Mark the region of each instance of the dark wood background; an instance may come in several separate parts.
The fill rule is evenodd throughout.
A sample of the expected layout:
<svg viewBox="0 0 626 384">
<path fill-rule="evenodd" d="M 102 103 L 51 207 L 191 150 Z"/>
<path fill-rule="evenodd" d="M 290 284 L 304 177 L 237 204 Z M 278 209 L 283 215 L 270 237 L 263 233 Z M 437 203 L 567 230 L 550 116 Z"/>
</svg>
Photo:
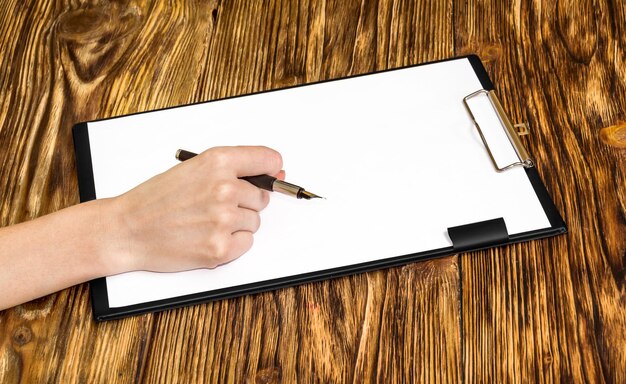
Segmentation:
<svg viewBox="0 0 626 384">
<path fill-rule="evenodd" d="M 13 225 L 79 202 L 70 127 L 76 122 L 130 113 L 476 53 L 482 58 L 513 121 L 529 123 L 532 133 L 525 140 L 550 193 L 569 226 L 569 235 L 419 263 L 391 269 L 96 325 L 91 317 L 87 283 L 0 313 L 0 382 L 317 382 L 626 382 L 626 1 L 617 0 L 502 1 L 498 0 L 262 1 L 50 1 L 1 0 L 0 11 L 0 225 Z"/>
</svg>

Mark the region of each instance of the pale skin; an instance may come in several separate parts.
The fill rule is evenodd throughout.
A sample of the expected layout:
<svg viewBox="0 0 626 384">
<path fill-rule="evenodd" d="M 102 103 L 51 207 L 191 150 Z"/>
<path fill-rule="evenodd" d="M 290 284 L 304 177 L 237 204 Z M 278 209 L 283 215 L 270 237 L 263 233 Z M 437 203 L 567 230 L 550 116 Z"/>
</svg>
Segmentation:
<svg viewBox="0 0 626 384">
<path fill-rule="evenodd" d="M 0 229 L 0 310 L 8 308 L 95 278 L 136 270 L 167 272 L 216 267 L 239 257 L 251 248 L 254 234 L 260 226 L 260 212 L 269 204 L 270 194 L 238 178 L 244 176 L 267 174 L 284 178 L 280 153 L 265 147 L 222 147 L 211 149 L 149 180 L 121 196 L 83 203 L 28 222 Z"/>
</svg>

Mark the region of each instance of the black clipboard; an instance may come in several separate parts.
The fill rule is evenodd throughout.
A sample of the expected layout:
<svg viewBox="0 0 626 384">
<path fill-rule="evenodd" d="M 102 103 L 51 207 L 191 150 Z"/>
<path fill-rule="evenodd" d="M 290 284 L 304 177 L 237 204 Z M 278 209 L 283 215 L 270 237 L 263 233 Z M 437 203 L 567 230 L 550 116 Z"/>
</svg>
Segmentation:
<svg viewBox="0 0 626 384">
<path fill-rule="evenodd" d="M 515 131 L 508 131 L 511 142 L 520 158 L 519 164 L 511 165 L 523 167 L 549 222 L 550 227 L 509 235 L 505 221 L 499 218 L 447 228 L 453 246 L 434 249 L 428 251 L 354 264 L 240 285 L 119 307 L 111 307 L 109 303 L 106 278 L 100 278 L 90 282 L 93 313 L 95 321 L 115 319 L 143 313 L 159 311 L 250 294 L 353 274 L 402 265 L 420 260 L 451 255 L 461 252 L 477 250 L 532 240 L 567 233 L 567 227 L 551 199 L 534 165 L 520 143 L 516 139 Z M 88 122 L 75 124 L 73 132 L 80 197 L 82 203 L 96 198 Z M 495 96 L 494 87 L 478 56 L 471 55 L 462 57 L 351 77 L 374 76 L 380 73 L 395 71 L 455 60 L 468 60 L 483 87 L 475 93 L 485 93 L 490 99 L 504 126 L 511 130 L 511 125 Z M 285 89 L 309 87 L 328 82 L 342 81 L 337 79 L 322 82 L 286 88 Z M 464 99 L 469 115 L 477 125 L 469 106 Z M 490 156 L 488 140 L 481 137 Z M 253 94 L 256 95 L 281 91 L 281 89 Z M 500 168 L 493 157 L 494 168 Z M 474 97 L 470 94 L 468 98 Z"/>
</svg>

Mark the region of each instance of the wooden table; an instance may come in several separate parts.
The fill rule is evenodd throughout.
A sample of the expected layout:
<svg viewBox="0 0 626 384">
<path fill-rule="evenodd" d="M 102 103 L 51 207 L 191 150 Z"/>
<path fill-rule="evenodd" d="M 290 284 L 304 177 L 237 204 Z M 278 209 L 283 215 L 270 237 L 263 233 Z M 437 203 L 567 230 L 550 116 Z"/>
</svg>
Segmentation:
<svg viewBox="0 0 626 384">
<path fill-rule="evenodd" d="M 525 140 L 546 185 L 569 227 L 568 235 L 479 252 L 475 252 L 261 294 L 99 324 L 92 321 L 87 283 L 0 313 L 0 383 L 75 382 L 381 382 L 626 382 L 626 1 L 575 0 L 537 2 L 488 0 L 348 1 L 172 1 L 40 1 L 4 0 L 0 6 L 0 218 L 2 227 L 24 221 L 79 203 L 70 126 L 78 122 L 385 69 L 472 53 L 480 54 L 513 121 L 528 123 L 533 133 Z"/>
</svg>

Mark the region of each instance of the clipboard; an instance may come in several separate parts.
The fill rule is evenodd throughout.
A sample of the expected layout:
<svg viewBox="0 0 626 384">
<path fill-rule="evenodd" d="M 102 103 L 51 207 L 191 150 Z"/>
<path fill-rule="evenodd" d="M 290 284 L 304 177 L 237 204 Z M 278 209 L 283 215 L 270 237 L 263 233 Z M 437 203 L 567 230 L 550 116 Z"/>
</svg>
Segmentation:
<svg viewBox="0 0 626 384">
<path fill-rule="evenodd" d="M 262 214 L 262 226 L 249 253 L 228 264 L 215 269 L 168 273 L 138 271 L 95 279 L 90 284 L 94 320 L 102 321 L 262 292 L 300 284 L 401 265 L 425 259 L 516 243 L 567 233 L 567 228 L 537 172 L 537 167 L 519 138 L 520 132 L 508 119 L 485 69 L 477 55 L 463 57 L 201 103 L 76 124 L 73 129 L 80 197 L 81 202 L 118 195 L 176 164 L 174 155 L 178 147 L 198 152 L 219 145 L 267 145 L 282 152 L 290 179 L 327 197 L 327 202 L 314 203 L 273 195 L 270 205 Z M 120 160 L 132 148 L 133 157 Z M 357 196 L 350 192 L 357 188 L 363 192 Z"/>
</svg>

